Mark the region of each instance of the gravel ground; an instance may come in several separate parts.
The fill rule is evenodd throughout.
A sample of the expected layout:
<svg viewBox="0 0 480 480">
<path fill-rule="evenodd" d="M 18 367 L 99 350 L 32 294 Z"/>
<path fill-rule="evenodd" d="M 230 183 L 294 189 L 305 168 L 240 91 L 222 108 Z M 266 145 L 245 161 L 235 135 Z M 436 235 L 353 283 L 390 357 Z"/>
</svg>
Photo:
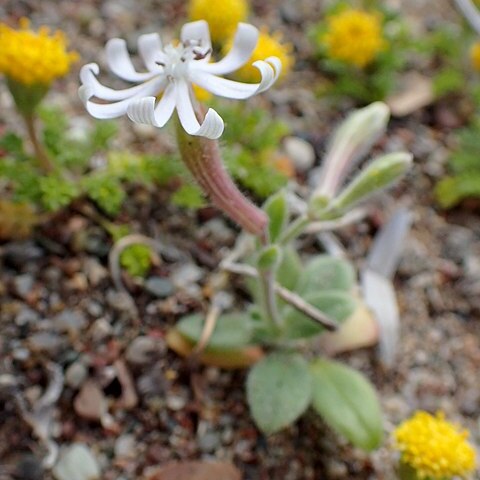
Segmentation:
<svg viewBox="0 0 480 480">
<path fill-rule="evenodd" d="M 35 406 L 49 380 L 45 365 L 47 360 L 61 367 L 67 383 L 51 415 L 55 441 L 62 446 L 81 441 L 88 445 L 106 480 L 146 478 L 147 468 L 177 459 L 219 459 L 232 461 L 242 472 L 245 480 L 392 479 L 395 459 L 388 445 L 369 456 L 353 448 L 329 431 L 314 415 L 307 414 L 294 426 L 267 439 L 259 433 L 249 417 L 244 391 L 245 374 L 199 366 L 181 359 L 167 349 L 164 334 L 180 315 L 206 307 L 208 277 L 219 260 L 219 247 L 232 247 L 235 233 L 225 220 L 210 208 L 193 215 L 167 205 L 164 194 L 133 190 L 122 219 L 131 219 L 137 230 L 160 240 L 168 247 L 161 264 L 154 267 L 144 287 L 126 280 L 134 299 L 114 289 L 107 266 L 109 238 L 85 213 L 81 201 L 43 226 L 32 239 L 0 245 L 0 372 L 2 381 L 18 381 L 24 400 Z M 401 309 L 401 340 L 395 368 L 383 369 L 373 348 L 342 355 L 342 359 L 367 374 L 377 386 L 385 412 L 385 428 L 388 433 L 415 409 L 444 410 L 448 417 L 468 427 L 477 445 L 480 438 L 478 419 L 480 413 L 478 316 L 480 311 L 480 223 L 477 204 L 468 204 L 447 214 L 436 208 L 431 193 L 435 181 L 442 176 L 454 128 L 443 119 L 458 115 L 454 105 L 442 104 L 418 112 L 405 119 L 393 120 L 381 147 L 406 149 L 415 153 L 414 171 L 388 196 L 384 195 L 371 210 L 368 219 L 355 226 L 342 229 L 337 235 L 359 267 L 376 231 L 399 204 L 411 208 L 415 219 L 395 281 Z M 111 36 L 127 37 L 154 30 L 171 31 L 175 20 L 185 13 L 183 2 L 118 0 L 73 2 L 4 0 L 0 6 L 0 16 L 13 19 L 25 14 L 37 22 L 64 28 L 85 62 L 102 60 L 99 48 Z M 312 0 L 296 2 L 254 2 L 254 10 L 267 24 L 284 29 L 298 50 L 297 72 L 268 96 L 275 114 L 285 118 L 295 133 L 309 139 L 319 151 L 339 112 L 325 112 L 309 90 L 315 77 L 306 60 L 309 52 L 302 33 L 306 18 L 318 18 L 321 6 Z M 0 397 L 0 478 L 18 478 L 51 480 L 51 474 L 40 471 L 44 450 L 10 396 Z M 154 135 L 123 120 L 117 143 L 143 149 L 173 149 L 169 134 Z M 453 14 L 446 1 L 432 13 L 428 2 L 398 2 L 415 21 L 444 21 Z M 72 74 L 51 97 L 51 101 L 66 107 L 74 117 L 86 116 L 75 94 L 79 84 Z M 4 88 L 0 94 L 1 111 L 6 113 L 12 104 Z M 17 128 L 6 114 L 0 121 Z M 241 285 L 233 285 L 231 293 L 240 293 Z M 429 17 L 420 17 L 427 8 Z"/>
</svg>

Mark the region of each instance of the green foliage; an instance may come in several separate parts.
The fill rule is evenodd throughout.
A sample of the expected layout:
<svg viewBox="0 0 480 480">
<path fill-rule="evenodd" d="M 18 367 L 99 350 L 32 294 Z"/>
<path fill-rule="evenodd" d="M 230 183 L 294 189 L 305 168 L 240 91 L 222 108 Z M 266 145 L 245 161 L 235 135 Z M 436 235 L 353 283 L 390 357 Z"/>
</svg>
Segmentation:
<svg viewBox="0 0 480 480">
<path fill-rule="evenodd" d="M 284 123 L 278 120 L 272 120 L 271 116 L 266 110 L 258 108 L 250 108 L 246 105 L 239 102 L 232 103 L 224 102 L 214 105 L 224 120 L 227 127 L 222 137 L 223 146 L 222 151 L 226 165 L 230 173 L 238 182 L 261 198 L 265 198 L 276 192 L 286 184 L 288 178 L 273 165 L 273 154 L 278 147 L 282 138 L 288 133 L 288 128 Z"/>
<path fill-rule="evenodd" d="M 378 398 L 373 387 L 367 379 L 357 371 L 337 362 L 317 358 L 311 365 L 310 371 L 313 379 L 312 402 L 313 407 L 330 427 L 344 436 L 356 446 L 368 451 L 378 448 L 383 438 L 383 430 L 381 409 Z"/>
<path fill-rule="evenodd" d="M 327 291 L 311 292 L 302 296 L 308 303 L 316 308 L 330 318 L 340 324 L 350 317 L 356 309 L 357 303 L 351 294 L 342 291 L 334 290 Z M 292 340 L 309 338 L 324 333 L 325 329 L 320 325 L 315 323 L 304 314 L 290 306 L 284 308 L 283 314 L 284 324 L 283 335 L 288 339 Z"/>
<path fill-rule="evenodd" d="M 451 208 L 458 204 L 463 200 L 469 198 L 476 198 L 480 197 L 480 146 L 478 140 L 480 133 L 480 120 L 476 119 L 472 124 L 459 132 L 458 137 L 458 147 L 452 154 L 449 161 L 449 165 L 452 175 L 442 179 L 437 185 L 435 189 L 435 195 L 440 205 L 444 208 Z"/>
<path fill-rule="evenodd" d="M 243 347 L 251 343 L 253 334 L 253 326 L 250 315 L 243 313 L 232 313 L 220 316 L 217 321 L 213 333 L 208 342 L 208 349 L 215 350 L 225 350 Z M 198 343 L 201 337 L 204 325 L 205 319 L 203 315 L 194 314 L 184 317 L 178 322 L 176 327 L 179 332 L 189 340 L 194 343 Z"/>
<path fill-rule="evenodd" d="M 302 272 L 296 290 L 301 294 L 314 293 L 324 290 L 352 291 L 356 281 L 356 273 L 351 263 L 343 259 L 326 255 L 320 255 L 313 257 Z"/>
<path fill-rule="evenodd" d="M 81 184 L 85 193 L 106 213 L 114 217 L 119 211 L 126 195 L 123 187 L 119 179 L 109 175 L 104 172 L 96 172 L 84 177 Z"/>
<path fill-rule="evenodd" d="M 57 174 L 50 175 L 38 178 L 38 183 L 42 204 L 45 209 L 52 212 L 60 209 L 66 206 L 75 198 L 79 195 L 79 190 L 77 184 L 74 182 L 64 178 Z"/>
<path fill-rule="evenodd" d="M 129 246 L 123 250 L 120 256 L 120 264 L 131 276 L 135 277 L 144 278 L 150 270 L 152 263 L 152 253 L 149 246 L 141 244 L 135 244 Z"/>
<path fill-rule="evenodd" d="M 275 243 L 283 231 L 288 221 L 288 206 L 286 196 L 284 191 L 280 191 L 268 198 L 263 207 L 269 218 L 269 237 L 271 242 Z"/>
<path fill-rule="evenodd" d="M 247 398 L 253 418 L 260 429 L 267 434 L 275 433 L 297 420 L 305 411 L 310 403 L 312 382 L 307 362 L 302 356 L 296 353 L 284 352 L 277 352 L 271 354 L 255 365 L 249 373 L 247 381 Z"/>
<path fill-rule="evenodd" d="M 194 184 L 184 184 L 174 192 L 171 198 L 172 203 L 180 207 L 191 209 L 197 209 L 205 205 L 205 200 L 204 196 L 202 192 L 198 186 Z"/>
<path fill-rule="evenodd" d="M 40 108 L 39 113 L 43 127 L 42 135 L 44 144 L 59 168 L 63 167 L 80 172 L 86 169 L 91 158 L 95 154 L 107 149 L 112 139 L 117 134 L 117 127 L 115 122 L 111 122 L 103 121 L 94 123 L 93 127 L 82 133 L 82 138 L 78 138 L 72 137 L 72 133 L 69 127 L 69 123 L 67 118 L 62 111 L 56 108 Z"/>
</svg>

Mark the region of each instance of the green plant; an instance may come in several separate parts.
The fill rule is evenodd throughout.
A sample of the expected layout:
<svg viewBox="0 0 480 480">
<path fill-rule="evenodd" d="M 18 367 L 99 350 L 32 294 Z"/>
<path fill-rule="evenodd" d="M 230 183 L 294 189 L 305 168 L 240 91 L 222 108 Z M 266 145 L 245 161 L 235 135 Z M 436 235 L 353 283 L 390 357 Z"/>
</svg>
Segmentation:
<svg viewBox="0 0 480 480">
<path fill-rule="evenodd" d="M 280 191 L 268 198 L 262 208 L 269 220 L 265 237 L 236 245 L 238 252 L 232 252 L 221 265 L 222 271 L 245 275 L 253 303 L 248 309 L 221 314 L 219 305 L 214 302 L 206 320 L 199 313 L 182 318 L 168 336 L 169 345 L 179 353 L 186 354 L 200 344 L 204 349 L 202 358 L 208 363 L 224 366 L 251 366 L 247 379 L 247 398 L 253 418 L 260 429 L 267 434 L 275 433 L 293 423 L 311 406 L 328 425 L 361 449 L 372 450 L 379 446 L 383 437 L 381 408 L 374 388 L 364 376 L 347 366 L 317 355 L 309 348 L 313 340 L 327 334 L 341 337 L 343 329 L 365 307 L 358 293 L 357 274 L 349 261 L 323 254 L 301 259 L 295 248 L 294 240 L 311 225 L 339 221 L 358 204 L 403 175 L 410 165 L 411 157 L 404 153 L 387 154 L 373 160 L 356 174 L 348 184 L 341 187 L 352 166 L 384 130 L 388 117 L 388 110 L 385 105 L 378 103 L 352 114 L 337 131 L 325 159 L 322 179 L 307 201 L 305 213 L 292 220 L 285 192 Z M 205 328 L 212 329 L 212 318 L 217 320 L 206 345 Z"/>
<path fill-rule="evenodd" d="M 480 134 L 480 121 L 477 117 L 470 125 L 459 132 L 457 137 L 458 141 L 458 145 L 456 149 L 450 157 L 449 162 L 450 175 L 444 178 L 436 185 L 435 192 L 436 199 L 443 208 L 451 208 L 458 204 L 464 199 L 480 197 L 480 147 L 478 143 L 478 139 Z"/>
</svg>

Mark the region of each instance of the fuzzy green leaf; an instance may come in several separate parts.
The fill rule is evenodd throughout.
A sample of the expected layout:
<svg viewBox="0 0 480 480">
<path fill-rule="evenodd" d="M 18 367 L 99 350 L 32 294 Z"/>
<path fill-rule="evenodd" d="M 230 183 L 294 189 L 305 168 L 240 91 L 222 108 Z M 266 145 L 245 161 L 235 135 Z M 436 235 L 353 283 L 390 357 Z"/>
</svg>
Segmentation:
<svg viewBox="0 0 480 480">
<path fill-rule="evenodd" d="M 383 438 L 382 412 L 376 392 L 370 382 L 360 373 L 340 363 L 323 359 L 317 359 L 311 364 L 310 371 L 313 378 L 312 405 L 330 427 L 347 438 L 354 445 L 368 451 L 374 450 L 380 446 Z"/>
<path fill-rule="evenodd" d="M 230 313 L 219 317 L 212 335 L 208 343 L 208 349 L 219 349 L 224 350 L 237 348 L 245 346 L 249 344 L 252 338 L 253 332 L 253 326 L 249 315 L 242 313 Z M 204 315 L 194 314 L 182 318 L 176 325 L 176 329 L 185 337 L 192 342 L 196 343 L 200 340 L 204 325 L 205 319 Z"/>
<path fill-rule="evenodd" d="M 313 292 L 318 292 L 324 290 L 337 290 L 350 291 L 354 287 L 356 279 L 356 274 L 354 268 L 348 261 L 328 255 L 317 255 L 307 265 L 305 269 L 302 273 L 296 290 L 302 294 Z"/>
<path fill-rule="evenodd" d="M 338 216 L 338 213 L 342 213 L 350 209 L 357 204 L 382 189 L 386 188 L 406 173 L 410 167 L 412 162 L 412 155 L 404 152 L 398 152 L 380 156 L 369 163 L 344 189 L 331 203 L 327 211 L 332 211 L 334 217 Z"/>
<path fill-rule="evenodd" d="M 247 380 L 247 398 L 254 421 L 263 432 L 269 434 L 279 431 L 297 420 L 306 411 L 311 399 L 311 379 L 307 362 L 297 353 L 277 352 L 271 354 L 255 365 L 249 373 Z"/>
<path fill-rule="evenodd" d="M 353 314 L 357 305 L 355 300 L 349 293 L 338 290 L 330 290 L 332 291 L 311 292 L 304 295 L 303 298 L 309 303 L 338 323 L 343 322 Z M 284 335 L 290 339 L 296 339 L 307 338 L 318 335 L 324 332 L 324 328 L 296 309 L 289 306 L 284 309 L 284 320 L 285 326 Z"/>
<path fill-rule="evenodd" d="M 267 199 L 263 207 L 269 218 L 269 228 L 270 242 L 275 243 L 282 232 L 288 220 L 288 206 L 284 191 L 280 191 Z"/>
</svg>

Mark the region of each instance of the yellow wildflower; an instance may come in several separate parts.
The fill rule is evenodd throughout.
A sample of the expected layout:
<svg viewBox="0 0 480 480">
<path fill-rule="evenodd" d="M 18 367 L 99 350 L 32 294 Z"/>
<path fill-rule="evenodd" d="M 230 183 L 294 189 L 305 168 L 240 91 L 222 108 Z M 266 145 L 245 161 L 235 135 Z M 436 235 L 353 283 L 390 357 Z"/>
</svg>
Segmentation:
<svg viewBox="0 0 480 480">
<path fill-rule="evenodd" d="M 415 470 L 419 478 L 427 478 L 432 480 L 443 479 L 449 479 L 455 476 L 463 477 L 474 470 L 476 462 L 474 448 L 467 442 L 468 432 L 445 420 L 443 412 L 438 412 L 435 416 L 423 411 L 418 411 L 410 418 L 398 426 L 394 433 L 396 445 L 401 454 L 401 461 Z"/>
<path fill-rule="evenodd" d="M 380 14 L 376 13 L 369 13 L 364 11 L 353 9 L 346 9 L 337 14 L 330 16 L 327 20 L 327 32 L 322 36 L 321 41 L 325 46 L 328 58 L 337 60 L 363 68 L 372 63 L 380 52 L 385 49 L 387 43 L 384 37 L 382 29 L 382 18 Z"/>
<path fill-rule="evenodd" d="M 287 43 L 282 43 L 282 36 L 278 31 L 270 35 L 266 28 L 262 28 L 260 32 L 256 47 L 250 58 L 244 66 L 235 72 L 234 77 L 240 81 L 254 83 L 259 82 L 261 78 L 260 73 L 257 68 L 252 65 L 255 61 L 262 60 L 271 56 L 275 56 L 279 58 L 282 64 L 282 70 L 280 78 L 284 76 L 291 71 L 294 61 L 292 53 L 292 45 Z M 231 39 L 225 47 L 227 53 L 231 48 L 233 42 Z"/>
<path fill-rule="evenodd" d="M 48 86 L 53 80 L 64 75 L 69 71 L 71 64 L 77 60 L 78 56 L 76 52 L 67 52 L 66 40 L 63 32 L 59 31 L 52 33 L 48 27 L 42 26 L 36 33 L 30 29 L 30 21 L 23 17 L 20 22 L 20 29 L 16 30 L 3 23 L 0 24 L 0 73 L 4 74 L 11 80 L 27 86 L 38 85 Z"/>
<path fill-rule="evenodd" d="M 206 20 L 209 25 L 212 41 L 217 42 L 223 42 L 233 35 L 239 22 L 243 22 L 247 19 L 249 8 L 247 0 L 225 0 L 214 2 L 210 0 L 191 0 L 189 5 L 188 12 L 190 20 Z"/>
<path fill-rule="evenodd" d="M 470 50 L 470 58 L 472 65 L 475 70 L 480 71 L 480 41 L 478 41 L 473 44 Z"/>
</svg>

